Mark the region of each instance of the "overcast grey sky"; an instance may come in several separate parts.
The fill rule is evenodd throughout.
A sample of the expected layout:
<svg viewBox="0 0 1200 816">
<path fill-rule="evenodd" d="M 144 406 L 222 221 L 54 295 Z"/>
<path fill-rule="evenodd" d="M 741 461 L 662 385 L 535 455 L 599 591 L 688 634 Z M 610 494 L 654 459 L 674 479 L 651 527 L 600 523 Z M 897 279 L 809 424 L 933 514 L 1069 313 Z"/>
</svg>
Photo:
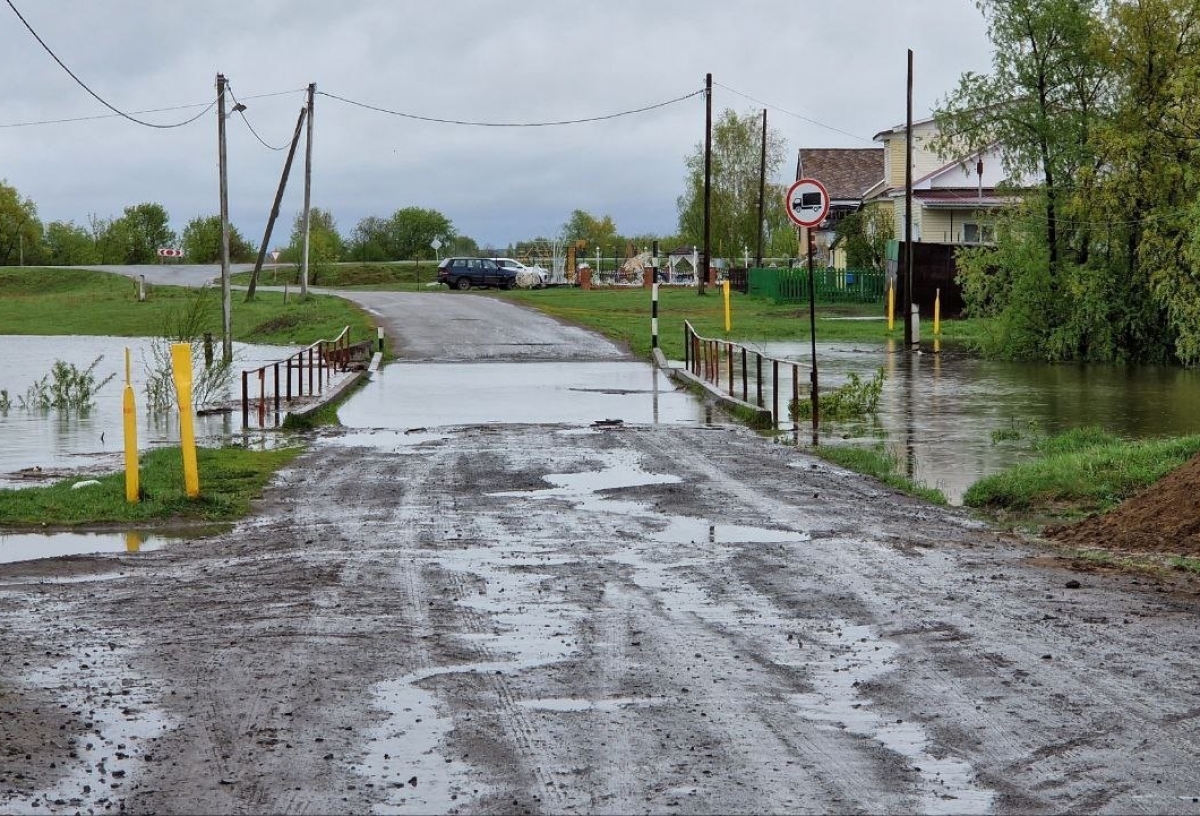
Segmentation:
<svg viewBox="0 0 1200 816">
<path fill-rule="evenodd" d="M 706 71 L 714 74 L 713 117 L 726 108 L 756 113 L 767 107 L 769 124 L 786 138 L 789 175 L 800 147 L 871 147 L 874 134 L 904 121 L 907 49 L 914 51 L 914 117 L 925 117 L 967 71 L 988 72 L 992 56 L 982 17 L 972 0 L 616 0 L 586 3 L 569 0 L 213 0 L 181 3 L 126 0 L 0 0 L 0 178 L 34 201 L 43 222 L 116 217 L 129 205 L 154 201 L 167 207 L 174 229 L 219 210 L 216 109 L 183 127 L 155 130 L 118 117 L 89 95 L 43 49 L 8 5 L 10 1 L 62 62 L 98 95 L 125 113 L 196 104 L 168 112 L 135 114 L 139 119 L 169 125 L 197 115 L 214 99 L 216 73 L 224 73 L 255 132 L 272 147 L 288 144 L 308 83 L 317 83 L 312 204 L 331 210 L 344 237 L 365 216 L 386 216 L 407 205 L 437 209 L 480 244 L 501 247 L 518 240 L 555 235 L 574 209 L 612 216 L 622 234 L 674 232 L 687 155 L 704 139 L 703 94 L 637 115 L 558 127 L 492 128 L 426 122 L 368 110 L 323 94 L 424 117 L 491 122 L 537 122 L 596 117 L 654 105 L 702 90 Z M 227 121 L 231 220 L 252 243 L 259 244 L 287 152 L 267 149 L 236 115 Z M 271 245 L 284 243 L 302 200 L 302 145 Z M 81 117 L 84 121 L 32 124 Z"/>
</svg>

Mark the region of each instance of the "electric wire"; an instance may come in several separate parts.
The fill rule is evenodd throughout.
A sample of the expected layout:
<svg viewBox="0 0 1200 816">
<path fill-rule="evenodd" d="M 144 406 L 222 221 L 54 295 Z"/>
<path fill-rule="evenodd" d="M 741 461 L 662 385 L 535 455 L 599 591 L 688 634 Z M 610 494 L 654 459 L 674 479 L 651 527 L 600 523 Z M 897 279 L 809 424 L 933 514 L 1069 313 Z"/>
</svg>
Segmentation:
<svg viewBox="0 0 1200 816">
<path fill-rule="evenodd" d="M 62 69 L 84 90 L 103 105 L 118 115 L 130 121 L 143 126 L 159 129 L 169 129 L 181 127 L 191 123 L 203 116 L 207 109 L 202 111 L 195 116 L 181 122 L 168 124 L 157 124 L 138 119 L 112 105 L 94 91 L 75 74 L 53 51 L 27 21 L 11 0 L 4 0 L 29 32 Z"/>
<path fill-rule="evenodd" d="M 721 88 L 755 103 L 807 122 L 814 125 L 849 137 L 867 143 L 871 143 L 874 141 L 861 136 L 824 123 L 810 117 L 805 116 L 761 100 L 718 82 L 714 81 L 713 86 Z"/>
<path fill-rule="evenodd" d="M 238 111 L 244 123 L 260 144 L 269 149 L 275 151 L 281 151 L 287 148 L 288 144 L 280 146 L 274 146 L 266 142 L 258 133 L 250 123 L 245 114 L 243 104 L 242 109 Z M 225 86 L 234 102 L 236 107 L 241 104 L 233 92 L 231 84 L 227 80 Z"/>
<path fill-rule="evenodd" d="M 529 128 L 571 125 L 609 120 L 646 112 L 672 105 L 705 93 L 704 88 L 675 98 L 638 108 L 602 115 L 573 119 L 530 122 L 496 122 L 439 118 L 392 110 L 378 106 L 353 100 L 334 94 L 318 90 L 316 93 L 347 104 L 374 111 L 404 118 L 435 123 L 465 126 L 500 128 Z"/>
<path fill-rule="evenodd" d="M 115 118 L 119 118 L 119 114 L 95 114 L 97 115 L 56 119 L 38 120 L 10 123 L 0 123 L 0 129 L 80 122 Z M 132 111 L 133 114 L 140 114 L 164 112 L 200 107 L 204 108 L 201 114 L 205 113 L 216 105 L 216 100 L 211 101 L 194 103 L 165 107 Z M 243 97 L 247 100 L 251 100 L 305 92 L 305 88 L 257 94 Z"/>
</svg>

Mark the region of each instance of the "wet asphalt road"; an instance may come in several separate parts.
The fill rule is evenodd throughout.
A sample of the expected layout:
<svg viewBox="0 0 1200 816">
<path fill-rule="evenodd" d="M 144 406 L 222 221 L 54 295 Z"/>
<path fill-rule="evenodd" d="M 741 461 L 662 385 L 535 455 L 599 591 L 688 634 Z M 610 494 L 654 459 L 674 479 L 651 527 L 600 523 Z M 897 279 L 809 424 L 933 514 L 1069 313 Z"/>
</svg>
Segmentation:
<svg viewBox="0 0 1200 816">
<path fill-rule="evenodd" d="M 1195 813 L 1200 799 L 1200 643 L 1195 586 L 1148 576 L 1073 571 L 1047 546 L 991 531 L 960 511 L 926 505 L 738 427 L 511 424 L 323 432 L 234 531 L 145 554 L 41 561 L 0 568 L 0 813 L 102 811 L 152 813 Z M 490 298 L 452 292 L 381 298 L 369 295 L 414 359 L 442 360 L 474 348 L 482 359 L 522 360 L 522 351 L 487 347 L 498 336 L 514 344 L 523 330 L 573 353 L 620 354 L 595 338 L 575 335 Z"/>
</svg>

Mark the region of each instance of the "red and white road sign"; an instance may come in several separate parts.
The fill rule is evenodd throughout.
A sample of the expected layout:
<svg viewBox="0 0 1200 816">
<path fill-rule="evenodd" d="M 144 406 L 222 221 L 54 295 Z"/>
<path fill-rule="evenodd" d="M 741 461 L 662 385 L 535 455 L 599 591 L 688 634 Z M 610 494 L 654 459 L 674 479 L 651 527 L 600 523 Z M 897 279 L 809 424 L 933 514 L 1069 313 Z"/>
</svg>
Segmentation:
<svg viewBox="0 0 1200 816">
<path fill-rule="evenodd" d="M 818 227 L 826 218 L 829 211 L 829 195 L 824 185 L 815 179 L 803 177 L 790 186 L 785 197 L 785 208 L 790 219 L 799 226 L 807 228 Z"/>
<path fill-rule="evenodd" d="M 176 248 L 165 247 L 157 249 L 158 256 L 163 257 L 184 257 L 184 252 L 182 248 Z"/>
</svg>

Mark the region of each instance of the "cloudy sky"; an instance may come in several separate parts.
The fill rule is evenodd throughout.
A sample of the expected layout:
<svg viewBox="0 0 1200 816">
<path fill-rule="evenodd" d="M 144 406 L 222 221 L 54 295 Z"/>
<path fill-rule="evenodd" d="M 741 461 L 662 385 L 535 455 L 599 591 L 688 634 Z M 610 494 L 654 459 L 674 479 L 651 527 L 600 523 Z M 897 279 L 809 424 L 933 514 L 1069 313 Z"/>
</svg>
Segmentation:
<svg viewBox="0 0 1200 816">
<path fill-rule="evenodd" d="M 622 234 L 672 233 L 688 155 L 704 138 L 703 94 L 634 115 L 553 127 L 483 127 L 425 121 L 398 115 L 488 123 L 532 123 L 601 117 L 669 102 L 702 90 L 706 73 L 712 73 L 714 118 L 724 109 L 761 115 L 787 140 L 789 174 L 799 147 L 871 147 L 873 134 L 904 122 L 907 49 L 914 51 L 914 117 L 925 117 L 967 71 L 987 72 L 992 57 L 983 19 L 972 0 L 616 0 L 586 3 L 572 0 L 215 0 L 203 3 L 142 0 L 0 0 L 0 178 L 34 201 L 43 222 L 117 217 L 126 206 L 153 201 L 166 207 L 175 229 L 219 210 L 216 108 L 183 127 L 151 128 L 119 117 L 87 93 L 39 43 L 14 12 L 14 7 L 74 76 L 113 107 L 149 123 L 174 124 L 201 114 L 215 96 L 216 74 L 223 73 L 246 113 L 227 120 L 231 220 L 254 245 L 261 239 L 286 155 L 288 145 L 308 83 L 317 83 L 312 204 L 332 211 L 343 236 L 367 215 L 384 217 L 407 205 L 436 209 L 481 244 L 502 247 L 517 240 L 556 235 L 573 210 L 612 216 Z M 292 220 L 303 204 L 302 143 L 272 245 L 285 244 Z"/>
</svg>

